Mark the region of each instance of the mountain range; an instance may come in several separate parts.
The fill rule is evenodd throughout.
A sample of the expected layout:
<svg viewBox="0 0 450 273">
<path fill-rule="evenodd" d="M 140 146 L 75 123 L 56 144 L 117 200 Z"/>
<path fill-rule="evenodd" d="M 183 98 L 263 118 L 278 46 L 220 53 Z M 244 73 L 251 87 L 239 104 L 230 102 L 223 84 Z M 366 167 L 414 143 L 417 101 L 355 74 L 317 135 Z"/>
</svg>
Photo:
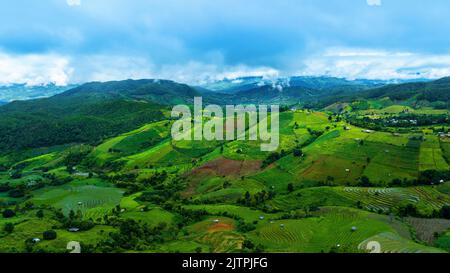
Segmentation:
<svg viewBox="0 0 450 273">
<path fill-rule="evenodd" d="M 381 82 L 364 80 L 350 81 L 342 79 L 321 77 L 295 77 L 288 80 L 267 81 L 261 78 L 244 78 L 239 82 L 227 81 L 210 86 L 195 87 L 166 80 L 133 80 L 86 83 L 51 97 L 24 101 L 15 101 L 0 107 L 0 131 L 5 133 L 0 135 L 0 153 L 17 150 L 78 142 L 87 143 L 95 143 L 111 136 L 129 131 L 146 123 L 163 119 L 168 116 L 171 106 L 178 104 L 192 104 L 194 96 L 203 96 L 205 103 L 232 104 L 259 103 L 263 104 L 278 103 L 291 106 L 300 105 L 318 108 L 323 108 L 334 103 L 364 99 L 378 99 L 384 97 L 411 104 L 418 101 L 427 101 L 432 105 L 447 108 L 450 91 L 450 78 L 441 79 L 436 81 L 385 85 Z"/>
<path fill-rule="evenodd" d="M 11 101 L 20 100 L 27 100 L 48 97 L 58 94 L 71 89 L 75 88 L 77 85 L 58 86 L 54 84 L 41 85 L 31 86 L 24 84 L 11 84 L 13 85 L 0 86 L 0 105 Z"/>
</svg>

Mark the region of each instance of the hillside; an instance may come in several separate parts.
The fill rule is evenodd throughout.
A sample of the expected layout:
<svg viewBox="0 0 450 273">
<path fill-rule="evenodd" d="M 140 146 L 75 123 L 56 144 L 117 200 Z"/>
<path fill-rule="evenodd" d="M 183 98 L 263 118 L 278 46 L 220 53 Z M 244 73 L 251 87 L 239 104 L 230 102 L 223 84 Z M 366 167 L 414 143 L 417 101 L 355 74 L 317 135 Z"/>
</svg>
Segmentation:
<svg viewBox="0 0 450 273">
<path fill-rule="evenodd" d="M 237 141 L 175 141 L 170 138 L 171 119 L 148 123 L 137 129 L 109 138 L 94 146 L 72 145 L 29 156 L 23 160 L 14 160 L 9 157 L 0 157 L 0 163 L 5 165 L 0 172 L 0 204 L 14 210 L 14 204 L 31 203 L 35 206 L 25 206 L 11 218 L 0 218 L 0 226 L 13 222 L 14 230 L 10 233 L 0 233 L 0 252 L 30 251 L 64 252 L 66 248 L 66 241 L 75 239 L 82 243 L 84 252 L 174 252 L 362 252 L 366 252 L 368 242 L 375 240 L 381 243 L 381 252 L 398 253 L 446 252 L 445 248 L 436 248 L 446 239 L 445 235 L 422 242 L 416 239 L 416 232 L 421 236 L 426 217 L 427 233 L 441 233 L 450 227 L 450 221 L 444 219 L 444 207 L 450 203 L 449 188 L 448 139 L 427 134 L 426 139 L 410 139 L 418 133 L 405 132 L 393 137 L 392 133 L 380 132 L 367 133 L 363 128 L 355 127 L 326 113 L 306 110 L 297 110 L 280 113 L 280 146 L 277 153 L 269 154 L 260 151 L 259 142 Z M 58 235 L 56 239 L 28 245 L 24 241 L 52 228 Z M 414 226 L 409 226 L 404 220 L 415 216 Z M 70 227 L 81 227 L 81 231 L 75 233 L 67 231 Z"/>
<path fill-rule="evenodd" d="M 203 85 L 203 93 L 214 101 L 222 103 L 233 103 L 237 104 L 254 103 L 256 104 L 261 103 L 268 104 L 266 103 L 295 104 L 315 103 L 326 97 L 345 94 L 348 95 L 356 93 L 372 88 L 384 85 L 386 82 L 379 81 L 359 80 L 351 81 L 343 79 L 330 77 L 296 77 L 272 79 L 265 79 L 261 77 L 248 77 L 246 78 L 240 78 L 233 80 L 225 80 Z M 213 91 L 208 93 L 205 90 Z"/>
<path fill-rule="evenodd" d="M 450 99 L 450 77 L 444 78 L 434 81 L 428 82 L 422 82 L 410 83 L 394 85 L 389 85 L 361 93 L 361 97 L 370 99 L 377 98 L 385 97 L 389 97 L 394 100 L 400 100 L 404 101 L 409 99 L 424 100 L 431 102 L 438 102 L 436 101 L 448 102 Z"/>
<path fill-rule="evenodd" d="M 193 102 L 193 98 L 199 94 L 195 89 L 187 85 L 165 80 L 124 80 L 126 81 L 96 82 L 88 83 L 63 93 L 54 97 L 53 100 L 63 100 L 67 101 L 80 100 L 84 101 L 97 100 L 126 99 L 131 100 L 151 102 L 163 105 L 174 105 L 183 103 L 188 104 Z"/>
<path fill-rule="evenodd" d="M 350 102 L 365 100 L 370 101 L 378 101 L 387 99 L 393 104 L 401 104 L 406 106 L 419 107 L 425 106 L 437 109 L 449 109 L 450 93 L 450 78 L 443 78 L 435 81 L 419 82 L 414 82 L 399 84 L 391 84 L 376 88 L 374 88 L 357 93 L 351 94 L 345 93 L 328 95 L 323 97 L 319 102 L 312 106 L 322 108 L 335 103 Z"/>
</svg>

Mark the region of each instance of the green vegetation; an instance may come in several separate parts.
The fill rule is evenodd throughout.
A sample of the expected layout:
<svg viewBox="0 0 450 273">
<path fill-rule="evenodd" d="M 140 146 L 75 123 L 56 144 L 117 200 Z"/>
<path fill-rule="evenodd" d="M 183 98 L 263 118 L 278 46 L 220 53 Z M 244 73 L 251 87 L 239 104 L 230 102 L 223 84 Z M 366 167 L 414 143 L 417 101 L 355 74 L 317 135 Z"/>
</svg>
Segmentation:
<svg viewBox="0 0 450 273">
<path fill-rule="evenodd" d="M 147 253 L 164 252 L 326 252 L 368 252 L 368 242 L 380 242 L 382 252 L 393 253 L 449 252 L 450 146 L 448 115 L 446 85 L 447 79 L 436 82 L 384 87 L 368 90 L 370 84 L 323 78 L 298 80 L 281 96 L 265 85 L 266 94 L 256 95 L 261 89 L 237 87 L 225 82 L 213 93 L 166 81 L 133 81 L 87 84 L 48 99 L 13 103 L 0 108 L 0 252 L 41 252 L 64 253 L 72 250 L 67 244 L 74 241 L 80 243 L 82 252 L 100 253 L 107 252 Z M 170 138 L 172 120 L 163 104 L 190 103 L 200 90 L 208 102 L 288 102 L 305 97 L 301 86 L 321 91 L 314 98 L 301 105 L 290 103 L 280 114 L 280 147 L 272 153 L 260 152 L 260 141 L 176 141 Z M 216 92 L 230 88 L 235 90 L 224 96 Z M 394 95 L 389 90 L 406 90 Z M 348 94 L 338 101 L 339 92 Z M 324 103 L 324 108 L 312 108 Z"/>
</svg>

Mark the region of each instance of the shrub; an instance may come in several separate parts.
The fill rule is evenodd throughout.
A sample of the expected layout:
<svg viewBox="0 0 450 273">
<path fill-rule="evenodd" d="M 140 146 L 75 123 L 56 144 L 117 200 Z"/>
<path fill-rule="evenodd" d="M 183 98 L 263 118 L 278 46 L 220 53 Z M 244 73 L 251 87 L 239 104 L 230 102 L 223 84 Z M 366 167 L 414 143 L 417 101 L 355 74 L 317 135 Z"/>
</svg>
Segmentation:
<svg viewBox="0 0 450 273">
<path fill-rule="evenodd" d="M 446 219 L 450 219 L 450 206 L 448 205 L 446 205 L 442 207 L 441 212 L 441 217 Z"/>
<path fill-rule="evenodd" d="M 50 231 L 45 231 L 43 234 L 43 239 L 46 240 L 55 240 L 57 237 L 57 233 L 53 230 L 48 230 Z"/>
<path fill-rule="evenodd" d="M 301 149 L 297 148 L 293 150 L 293 153 L 294 157 L 299 157 L 303 156 L 303 151 Z"/>
<path fill-rule="evenodd" d="M 36 217 L 37 217 L 41 219 L 44 217 L 44 214 L 43 210 L 38 210 L 36 213 Z"/>
<path fill-rule="evenodd" d="M 287 189 L 289 193 L 290 193 L 294 191 L 294 185 L 291 183 L 289 183 Z"/>
<path fill-rule="evenodd" d="M 13 210 L 7 209 L 5 210 L 4 210 L 2 214 L 4 218 L 11 218 L 15 216 L 16 214 Z"/>
<path fill-rule="evenodd" d="M 4 228 L 3 228 L 5 232 L 9 234 L 13 232 L 14 228 L 14 224 L 10 223 L 6 223 L 4 226 Z"/>
</svg>

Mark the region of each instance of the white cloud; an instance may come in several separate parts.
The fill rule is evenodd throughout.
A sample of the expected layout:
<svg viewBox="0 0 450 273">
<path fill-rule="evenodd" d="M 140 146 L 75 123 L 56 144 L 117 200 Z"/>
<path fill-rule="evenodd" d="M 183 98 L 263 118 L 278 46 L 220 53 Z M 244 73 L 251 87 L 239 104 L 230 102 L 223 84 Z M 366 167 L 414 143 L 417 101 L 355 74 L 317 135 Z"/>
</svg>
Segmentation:
<svg viewBox="0 0 450 273">
<path fill-rule="evenodd" d="M 259 76 L 263 78 L 262 84 L 275 83 L 274 88 L 282 89 L 290 84 L 288 82 L 278 86 L 281 82 L 276 78 L 297 75 L 304 76 L 320 76 L 324 75 L 352 79 L 409 79 L 424 78 L 435 79 L 450 75 L 450 55 L 432 55 L 408 52 L 387 51 L 359 48 L 331 48 L 321 53 L 313 55 L 303 60 L 294 60 L 298 69 L 289 71 L 280 70 L 267 66 L 254 67 L 243 64 L 232 66 L 221 63 L 191 61 L 182 63 L 166 65 L 157 65 L 150 59 L 142 57 L 136 57 L 109 55 L 82 55 L 71 57 L 56 54 L 12 55 L 0 52 L 0 85 L 6 85 L 16 83 L 25 83 L 29 85 L 39 85 L 53 83 L 60 85 L 65 85 L 69 83 L 80 83 L 92 81 L 103 81 L 133 79 L 167 79 L 179 82 L 195 85 L 226 79 L 235 79 L 248 76 Z"/>
<path fill-rule="evenodd" d="M 371 6 L 381 6 L 382 4 L 382 0 L 366 0 L 368 5 Z"/>
<path fill-rule="evenodd" d="M 0 84 L 5 85 L 16 83 L 23 83 L 29 85 L 41 85 L 51 83 L 58 85 L 65 85 L 68 83 L 73 70 L 69 65 L 70 62 L 68 58 L 62 56 L 50 54 L 46 55 L 8 55 L 0 52 Z"/>
<path fill-rule="evenodd" d="M 151 60 L 140 57 L 114 56 L 105 55 L 98 55 L 94 56 L 82 56 L 75 58 L 71 66 L 77 67 L 71 80 L 74 82 L 99 81 L 104 81 L 130 79 L 140 79 L 144 78 L 151 79 L 166 79 L 178 82 L 196 85 L 226 79 L 235 79 L 247 76 L 259 76 L 265 79 L 272 79 L 280 76 L 280 72 L 274 68 L 268 67 L 252 67 L 245 65 L 227 66 L 220 63 L 208 63 L 193 61 L 178 64 L 158 65 L 154 64 Z"/>
<path fill-rule="evenodd" d="M 406 52 L 395 52 L 378 50 L 345 48 L 332 48 L 320 54 L 311 57 L 303 62 L 304 68 L 296 73 L 302 75 L 324 75 L 354 79 L 361 78 L 370 79 L 406 79 L 427 78 L 434 79 L 444 77 L 450 75 L 450 55 L 431 55 Z"/>
<path fill-rule="evenodd" d="M 70 6 L 80 6 L 81 4 L 81 0 L 66 0 L 67 4 Z"/>
</svg>

